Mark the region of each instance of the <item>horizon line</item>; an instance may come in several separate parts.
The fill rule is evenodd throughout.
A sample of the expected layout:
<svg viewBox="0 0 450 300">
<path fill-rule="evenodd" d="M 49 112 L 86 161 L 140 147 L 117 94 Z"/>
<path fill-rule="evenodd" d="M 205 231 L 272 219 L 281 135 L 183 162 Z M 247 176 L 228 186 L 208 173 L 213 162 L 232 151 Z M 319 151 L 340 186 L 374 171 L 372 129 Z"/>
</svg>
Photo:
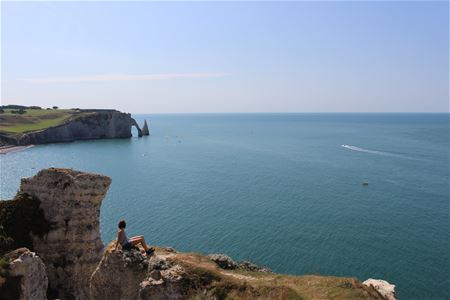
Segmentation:
<svg viewBox="0 0 450 300">
<path fill-rule="evenodd" d="M 410 111 L 412 112 L 404 111 L 385 111 L 387 112 L 379 111 L 372 112 L 368 111 L 360 111 L 356 112 L 344 111 L 339 111 L 335 112 L 331 111 L 322 112 L 318 111 L 312 111 L 304 112 L 300 111 L 290 112 L 279 111 L 269 112 L 260 112 L 256 111 L 254 112 L 129 112 L 129 113 L 138 115 L 141 114 L 450 114 L 450 111 L 443 111 L 445 112 L 437 111 L 426 112 L 416 111 Z"/>
</svg>

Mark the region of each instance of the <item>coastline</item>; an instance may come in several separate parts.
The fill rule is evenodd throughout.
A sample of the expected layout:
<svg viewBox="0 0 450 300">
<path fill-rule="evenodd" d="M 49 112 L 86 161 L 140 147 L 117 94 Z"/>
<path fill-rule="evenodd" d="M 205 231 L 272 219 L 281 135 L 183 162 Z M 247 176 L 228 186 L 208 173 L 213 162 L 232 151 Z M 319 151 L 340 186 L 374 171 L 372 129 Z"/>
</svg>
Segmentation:
<svg viewBox="0 0 450 300">
<path fill-rule="evenodd" d="M 22 146 L 53 143 L 64 142 L 71 142 L 77 140 L 111 138 L 129 138 L 132 136 L 131 129 L 134 126 L 137 130 L 138 136 L 149 135 L 148 127 L 143 133 L 140 127 L 130 114 L 114 110 L 95 109 L 89 110 L 52 110 L 49 112 L 40 110 L 39 113 L 31 109 L 27 108 L 25 115 L 19 118 L 9 110 L 2 115 L 1 119 L 7 126 L 1 125 L 0 141 L 0 145 L 11 145 Z M 58 118 L 65 118 L 62 122 Z"/>
<path fill-rule="evenodd" d="M 10 145 L 8 146 L 1 146 L 0 149 L 0 154 L 8 154 L 8 153 L 20 151 L 25 150 L 29 148 L 36 146 L 32 144 L 31 145 L 19 146 Z"/>
</svg>

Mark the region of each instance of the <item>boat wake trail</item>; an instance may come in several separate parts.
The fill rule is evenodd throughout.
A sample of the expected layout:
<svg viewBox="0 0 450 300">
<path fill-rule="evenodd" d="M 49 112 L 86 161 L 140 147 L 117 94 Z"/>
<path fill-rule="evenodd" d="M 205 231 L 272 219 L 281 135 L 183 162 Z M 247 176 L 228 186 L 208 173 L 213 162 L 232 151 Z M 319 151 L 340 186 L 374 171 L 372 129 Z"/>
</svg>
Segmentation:
<svg viewBox="0 0 450 300">
<path fill-rule="evenodd" d="M 343 144 L 341 147 L 354 151 L 380 155 L 395 157 L 396 157 L 407 158 L 403 156 L 398 154 L 388 152 L 373 150 L 362 148 L 355 146 Z"/>
</svg>

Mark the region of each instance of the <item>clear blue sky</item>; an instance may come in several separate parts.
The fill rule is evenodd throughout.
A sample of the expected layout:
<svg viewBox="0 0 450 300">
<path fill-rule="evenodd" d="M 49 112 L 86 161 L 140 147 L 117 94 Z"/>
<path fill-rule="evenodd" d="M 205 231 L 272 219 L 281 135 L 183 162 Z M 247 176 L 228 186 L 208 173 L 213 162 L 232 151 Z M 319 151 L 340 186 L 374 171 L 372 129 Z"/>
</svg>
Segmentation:
<svg viewBox="0 0 450 300">
<path fill-rule="evenodd" d="M 233 2 L 227 3 L 205 2 L 1 2 L 2 104 L 17 103 L 31 105 L 92 108 L 115 108 L 132 113 L 181 112 L 421 112 L 449 111 L 449 2 Z"/>
</svg>

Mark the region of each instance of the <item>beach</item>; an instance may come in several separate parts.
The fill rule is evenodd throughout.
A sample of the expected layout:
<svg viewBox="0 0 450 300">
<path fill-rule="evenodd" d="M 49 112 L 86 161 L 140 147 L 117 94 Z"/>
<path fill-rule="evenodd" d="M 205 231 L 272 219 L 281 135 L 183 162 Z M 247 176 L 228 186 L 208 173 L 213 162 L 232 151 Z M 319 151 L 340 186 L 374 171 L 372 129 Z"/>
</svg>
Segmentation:
<svg viewBox="0 0 450 300">
<path fill-rule="evenodd" d="M 20 151 L 28 149 L 32 147 L 34 147 L 34 145 L 18 146 L 9 145 L 7 146 L 1 146 L 0 149 L 0 154 L 8 154 L 8 153 Z"/>
</svg>

